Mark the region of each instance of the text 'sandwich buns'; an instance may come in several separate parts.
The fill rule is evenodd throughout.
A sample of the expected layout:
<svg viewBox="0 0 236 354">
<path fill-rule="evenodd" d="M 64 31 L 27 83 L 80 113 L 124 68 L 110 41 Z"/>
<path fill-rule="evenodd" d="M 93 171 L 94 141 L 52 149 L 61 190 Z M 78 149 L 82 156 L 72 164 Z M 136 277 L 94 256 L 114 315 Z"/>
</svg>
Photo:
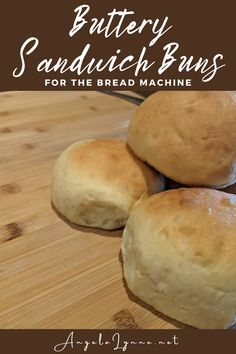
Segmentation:
<svg viewBox="0 0 236 354">
<path fill-rule="evenodd" d="M 129 218 L 123 234 L 122 247 L 124 274 L 129 289 L 138 297 L 161 312 L 175 319 L 198 328 L 208 329 L 226 328 L 234 323 L 236 311 L 236 196 L 214 190 L 203 188 L 190 188 L 167 191 L 151 197 L 135 205 Z"/>
<path fill-rule="evenodd" d="M 88 140 L 75 143 L 65 150 L 58 159 L 54 169 L 52 183 L 52 202 L 55 208 L 71 222 L 80 225 L 100 228 L 105 229 L 116 229 L 124 226 L 134 203 L 164 189 L 164 181 L 162 176 L 137 158 L 129 148 L 125 142 L 114 140 Z"/>
<path fill-rule="evenodd" d="M 206 186 L 220 188 L 233 184 L 236 180 L 236 92 L 218 91 L 167 91 L 153 94 L 140 105 L 134 118 L 130 124 L 128 132 L 128 143 L 137 156 L 168 177 L 180 183 L 195 186 Z"/>
</svg>

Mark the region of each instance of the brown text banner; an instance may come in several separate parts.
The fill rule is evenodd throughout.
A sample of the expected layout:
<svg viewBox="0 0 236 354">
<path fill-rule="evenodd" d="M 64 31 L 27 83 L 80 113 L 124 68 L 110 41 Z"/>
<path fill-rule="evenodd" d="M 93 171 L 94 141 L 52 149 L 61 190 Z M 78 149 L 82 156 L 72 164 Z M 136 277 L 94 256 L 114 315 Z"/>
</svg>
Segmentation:
<svg viewBox="0 0 236 354">
<path fill-rule="evenodd" d="M 169 354 L 210 353 L 221 354 L 225 352 L 230 354 L 235 352 L 235 332 L 228 330 L 188 330 L 87 330 L 0 330 L 1 349 L 4 354 L 10 354 L 21 353 L 28 354 L 77 353 L 102 353 L 106 354 L 123 352 L 131 354 L 152 353 Z"/>
<path fill-rule="evenodd" d="M 1 33 L 0 90 L 103 90 L 108 88 L 115 90 L 145 90 L 149 89 L 160 90 L 198 89 L 203 90 L 236 90 L 235 78 L 236 70 L 236 52 L 234 46 L 235 1 L 226 0 L 223 6 L 218 6 L 216 2 L 200 0 L 196 3 L 190 4 L 188 0 L 171 1 L 153 1 L 137 2 L 125 0 L 97 1 L 85 0 L 55 1 L 57 0 L 35 2 L 23 0 L 17 2 L 7 1 L 2 6 Z"/>
</svg>

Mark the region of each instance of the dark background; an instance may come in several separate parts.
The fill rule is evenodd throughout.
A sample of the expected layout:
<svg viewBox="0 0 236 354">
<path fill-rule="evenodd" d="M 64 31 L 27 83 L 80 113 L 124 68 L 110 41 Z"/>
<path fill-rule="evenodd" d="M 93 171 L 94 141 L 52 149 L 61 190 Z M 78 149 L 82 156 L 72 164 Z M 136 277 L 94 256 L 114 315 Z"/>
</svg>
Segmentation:
<svg viewBox="0 0 236 354">
<path fill-rule="evenodd" d="M 236 70 L 235 30 L 235 14 L 236 6 L 234 1 L 230 0 L 222 2 L 199 0 L 195 2 L 184 0 L 160 1 L 146 0 L 141 2 L 129 0 L 110 1 L 102 0 L 96 1 L 86 0 L 82 1 L 70 0 L 31 1 L 27 0 L 15 1 L 9 0 L 1 4 L 0 34 L 1 38 L 0 79 L 0 90 L 23 90 L 54 89 L 66 90 L 62 87 L 44 87 L 44 78 L 77 78 L 76 73 L 67 72 L 61 76 L 57 73 L 50 74 L 38 73 L 35 68 L 42 59 L 53 57 L 56 62 L 57 57 L 67 58 L 72 60 L 80 54 L 85 45 L 89 42 L 92 46 L 88 59 L 93 57 L 100 58 L 108 58 L 115 53 L 116 49 L 120 48 L 125 56 L 132 55 L 138 57 L 141 50 L 154 36 L 148 28 L 141 34 L 125 35 L 117 39 L 112 36 L 106 39 L 101 35 L 89 35 L 87 25 L 71 38 L 68 33 L 72 26 L 75 18 L 74 9 L 78 6 L 84 4 L 90 5 L 91 9 L 86 18 L 96 17 L 101 18 L 114 8 L 121 10 L 125 8 L 135 11 L 135 20 L 139 22 L 145 18 L 159 18 L 163 20 L 165 16 L 169 17 L 168 24 L 173 26 L 156 44 L 148 49 L 148 57 L 152 60 L 163 58 L 163 46 L 170 42 L 175 41 L 180 44 L 180 49 L 176 55 L 194 56 L 196 62 L 201 57 L 211 59 L 217 53 L 223 53 L 226 67 L 220 69 L 209 83 L 202 83 L 202 74 L 193 72 L 185 73 L 178 73 L 175 63 L 161 78 L 192 78 L 192 89 L 209 90 L 236 90 L 235 77 Z M 21 46 L 26 39 L 33 36 L 38 38 L 40 43 L 37 49 L 27 59 L 26 70 L 23 76 L 15 79 L 12 74 L 14 68 L 20 66 L 19 51 Z M 111 73 L 105 72 L 92 74 L 92 78 L 133 78 L 133 68 L 122 73 L 116 72 Z M 157 73 L 157 66 L 154 66 L 138 78 L 160 79 Z M 95 85 L 86 89 L 96 89 Z M 85 74 L 79 78 L 86 78 Z M 134 89 L 140 89 L 137 85 Z M 128 88 L 119 88 L 124 90 Z M 75 86 L 73 89 L 78 90 Z M 141 89 L 146 90 L 143 86 Z"/>
<path fill-rule="evenodd" d="M 103 340 L 111 340 L 113 333 L 119 333 L 121 340 L 128 341 L 150 341 L 155 342 L 160 340 L 164 342 L 169 340 L 175 334 L 178 338 L 178 346 L 168 345 L 130 345 L 124 353 L 131 354 L 152 354 L 156 353 L 161 354 L 207 354 L 209 353 L 220 354 L 224 353 L 231 354 L 235 353 L 235 332 L 228 330 L 191 330 L 133 330 L 74 330 L 74 341 L 95 340 L 96 342 L 101 331 Z M 65 342 L 72 330 L 3 330 L 0 333 L 1 352 L 5 354 L 51 354 L 56 353 L 53 346 Z M 86 353 L 97 354 L 123 353 L 122 349 L 113 351 L 114 345 L 106 345 L 102 346 L 97 345 L 93 346 L 89 346 Z M 66 354 L 71 353 L 84 353 L 83 346 L 74 345 L 74 349 L 69 345 L 61 353 Z"/>
</svg>

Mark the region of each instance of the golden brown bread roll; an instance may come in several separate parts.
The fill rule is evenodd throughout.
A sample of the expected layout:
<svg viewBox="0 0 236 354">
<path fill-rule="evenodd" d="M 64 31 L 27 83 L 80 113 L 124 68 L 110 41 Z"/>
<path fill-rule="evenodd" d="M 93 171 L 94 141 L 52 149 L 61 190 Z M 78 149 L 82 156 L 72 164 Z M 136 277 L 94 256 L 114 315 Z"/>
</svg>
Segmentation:
<svg viewBox="0 0 236 354">
<path fill-rule="evenodd" d="M 168 91 L 153 94 L 140 105 L 134 118 L 130 124 L 128 132 L 128 143 L 137 156 L 168 177 L 180 183 L 195 186 L 207 186 L 221 188 L 233 184 L 236 180 L 236 92 L 216 91 Z"/>
<path fill-rule="evenodd" d="M 163 192 L 136 204 L 133 208 L 123 233 L 122 248 L 124 275 L 129 289 L 137 296 L 161 312 L 175 319 L 193 326 L 204 329 L 225 328 L 231 325 L 235 321 L 236 307 L 236 196 L 214 190 L 203 188 L 185 188 Z"/>
<path fill-rule="evenodd" d="M 134 203 L 164 189 L 164 181 L 162 176 L 137 158 L 134 155 L 125 142 L 114 140 L 88 140 L 75 143 L 65 150 L 61 155 L 57 161 L 54 169 L 52 183 L 52 202 L 56 209 L 70 221 L 76 224 L 105 229 L 116 229 L 124 226 Z"/>
<path fill-rule="evenodd" d="M 234 185 L 231 185 L 221 190 L 227 193 L 234 194 L 236 194 L 236 184 L 232 184 Z"/>
</svg>

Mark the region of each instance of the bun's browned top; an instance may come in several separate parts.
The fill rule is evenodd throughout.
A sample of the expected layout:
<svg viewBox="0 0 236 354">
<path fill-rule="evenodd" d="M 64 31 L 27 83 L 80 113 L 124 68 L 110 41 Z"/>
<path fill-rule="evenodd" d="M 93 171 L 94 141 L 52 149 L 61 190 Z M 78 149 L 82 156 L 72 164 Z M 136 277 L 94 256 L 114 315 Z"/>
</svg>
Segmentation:
<svg viewBox="0 0 236 354">
<path fill-rule="evenodd" d="M 110 184 L 128 192 L 132 192 L 134 198 L 138 198 L 144 193 L 151 194 L 154 192 L 157 179 L 157 175 L 155 171 L 137 158 L 129 147 L 124 141 L 107 139 L 101 140 L 89 140 L 73 145 L 68 156 L 69 162 L 74 170 L 77 169 L 78 175 L 85 174 L 90 179 L 101 180 L 103 184 Z"/>
<path fill-rule="evenodd" d="M 195 257 L 196 262 L 201 263 L 206 265 L 210 263 L 220 262 L 222 257 L 227 262 L 231 261 L 231 267 L 236 266 L 236 196 L 211 189 L 203 188 L 183 188 L 175 190 L 167 191 L 160 194 L 152 196 L 140 205 L 141 213 L 152 224 L 151 228 L 158 234 L 163 234 L 163 237 L 177 247 L 184 245 L 185 257 Z M 234 273 L 236 274 L 236 267 Z"/>
</svg>

